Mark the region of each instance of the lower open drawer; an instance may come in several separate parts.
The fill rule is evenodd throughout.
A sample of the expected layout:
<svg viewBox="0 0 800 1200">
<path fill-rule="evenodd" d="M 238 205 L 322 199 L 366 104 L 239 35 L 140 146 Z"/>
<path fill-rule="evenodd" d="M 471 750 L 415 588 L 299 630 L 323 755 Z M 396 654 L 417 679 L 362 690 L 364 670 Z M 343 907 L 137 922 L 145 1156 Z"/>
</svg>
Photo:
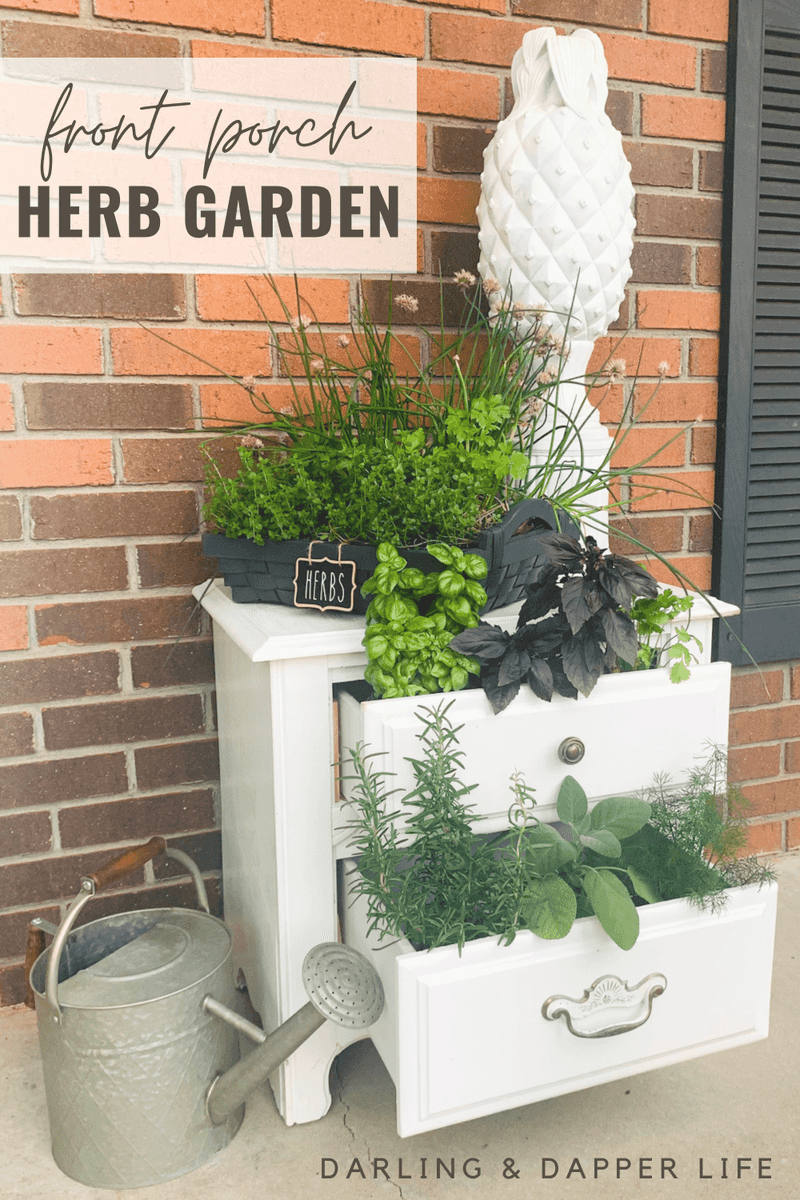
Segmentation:
<svg viewBox="0 0 800 1200">
<path fill-rule="evenodd" d="M 767 1037 L 777 892 L 777 884 L 731 889 L 722 913 L 702 912 L 685 901 L 671 901 L 640 908 L 640 939 L 630 951 L 619 950 L 593 916 L 578 920 L 567 938 L 548 942 L 525 930 L 507 947 L 492 937 L 466 944 L 460 956 L 455 945 L 417 953 L 407 941 L 367 935 L 366 902 L 346 888 L 355 863 L 346 860 L 345 940 L 368 955 L 380 974 L 386 993 L 386 1009 L 370 1034 L 397 1088 L 398 1134 L 406 1136 L 479 1117 Z M 578 1001 L 589 991 L 585 1012 L 556 997 Z M 573 1033 L 563 1016 L 553 1017 L 560 1008 L 572 1012 Z M 607 1030 L 633 1025 L 624 1032 L 610 1035 Z"/>
</svg>

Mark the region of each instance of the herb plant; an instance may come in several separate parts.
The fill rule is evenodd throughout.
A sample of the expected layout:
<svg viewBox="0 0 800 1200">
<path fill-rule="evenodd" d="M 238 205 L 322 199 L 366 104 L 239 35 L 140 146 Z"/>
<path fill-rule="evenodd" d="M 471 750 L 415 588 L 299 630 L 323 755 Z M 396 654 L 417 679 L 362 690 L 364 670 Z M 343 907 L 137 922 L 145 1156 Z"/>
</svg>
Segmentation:
<svg viewBox="0 0 800 1200">
<path fill-rule="evenodd" d="M 746 844 L 746 819 L 750 804 L 727 777 L 727 760 L 724 750 L 714 747 L 706 760 L 693 768 L 684 783 L 676 784 L 665 777 L 659 777 L 645 795 L 652 808 L 651 822 L 626 844 L 626 862 L 659 899 L 688 898 L 701 907 L 719 908 L 726 887 L 765 882 L 775 877 L 773 871 L 754 857 L 741 854 Z"/>
<path fill-rule="evenodd" d="M 364 643 L 369 662 L 364 675 L 378 697 L 390 698 L 435 692 L 460 690 L 466 686 L 470 672 L 477 674 L 478 666 L 475 661 L 448 648 L 454 634 L 478 623 L 478 614 L 488 598 L 479 581 L 487 575 L 486 561 L 478 555 L 464 553 L 456 547 L 430 543 L 426 551 L 445 566 L 443 571 L 425 573 L 407 565 L 407 561 L 390 544 L 381 544 L 377 549 L 378 566 L 373 576 L 362 585 L 362 592 L 373 595 L 367 610 Z"/>
<path fill-rule="evenodd" d="M 577 520 L 599 511 L 596 496 L 647 464 L 612 469 L 611 460 L 633 426 L 624 422 L 600 466 L 586 464 L 581 437 L 587 414 L 565 409 L 558 400 L 570 350 L 548 327 L 546 313 L 516 304 L 493 280 L 481 289 L 470 272 L 459 272 L 455 281 L 461 288 L 461 319 L 455 332 L 447 328 L 443 314 L 438 331 L 419 327 L 425 351 L 420 362 L 398 322 L 407 326 L 419 304 L 412 295 L 390 297 L 387 326 L 378 325 L 363 302 L 354 314 L 349 330 L 335 336 L 324 333 L 297 286 L 293 313 L 275 280 L 267 278 L 283 311 L 284 331 L 266 320 L 277 367 L 291 389 L 291 401 L 277 408 L 254 378 L 226 377 L 243 388 L 253 405 L 253 420 L 230 430 L 246 436 L 236 477 L 231 480 L 207 448 L 205 521 L 229 537 L 246 536 L 254 541 L 300 539 L 376 544 L 384 540 L 409 549 L 431 540 L 466 546 L 526 496 L 541 497 Z M 594 387 L 607 386 L 618 379 L 611 364 L 592 379 Z M 531 453 L 544 450 L 546 462 L 530 471 Z"/>
<path fill-rule="evenodd" d="M 586 797 L 577 781 L 568 776 L 561 786 L 557 807 L 559 818 L 568 826 L 569 838 L 534 818 L 532 792 L 519 777 L 512 778 L 511 832 L 492 838 L 481 837 L 472 827 L 467 796 L 472 789 L 458 780 L 463 756 L 445 707 L 421 709 L 423 758 L 412 761 L 417 787 L 403 799 L 401 809 L 387 809 L 383 773 L 374 771 L 362 745 L 350 751 L 355 771 L 353 839 L 359 858 L 355 892 L 367 898 L 369 927 L 407 938 L 418 948 L 464 943 L 478 937 L 497 934 L 506 944 L 524 927 L 547 939 L 565 937 L 577 916 L 596 914 L 604 929 L 624 950 L 633 945 L 639 932 L 633 890 L 644 901 L 653 898 L 636 874 L 611 864 L 621 855 L 621 842 L 639 830 L 649 818 L 650 805 L 633 797 L 602 800 L 589 815 Z"/>
<path fill-rule="evenodd" d="M 508 706 L 525 681 L 539 698 L 550 702 L 554 691 L 567 697 L 588 696 L 603 673 L 616 667 L 618 660 L 634 663 L 638 650 L 638 634 L 630 613 L 635 596 L 657 596 L 657 584 L 651 575 L 630 559 L 601 550 L 593 537 L 587 535 L 583 545 L 565 534 L 542 534 L 540 540 L 548 558 L 526 589 L 528 595 L 520 611 L 516 630 L 512 634 L 485 622 L 456 636 L 450 648 L 476 659 L 481 665 L 480 680 L 496 714 Z"/>
<path fill-rule="evenodd" d="M 638 648 L 635 660 L 631 663 L 621 658 L 619 665 L 622 670 L 634 669 L 648 669 L 665 656 L 670 660 L 670 680 L 676 684 L 690 678 L 690 664 L 697 659 L 691 650 L 691 643 L 702 651 L 702 642 L 686 628 L 675 628 L 671 639 L 662 644 L 661 639 L 668 622 L 691 610 L 692 600 L 689 595 L 678 596 L 668 587 L 655 596 L 637 597 L 631 606 L 630 615 L 636 627 Z"/>
</svg>

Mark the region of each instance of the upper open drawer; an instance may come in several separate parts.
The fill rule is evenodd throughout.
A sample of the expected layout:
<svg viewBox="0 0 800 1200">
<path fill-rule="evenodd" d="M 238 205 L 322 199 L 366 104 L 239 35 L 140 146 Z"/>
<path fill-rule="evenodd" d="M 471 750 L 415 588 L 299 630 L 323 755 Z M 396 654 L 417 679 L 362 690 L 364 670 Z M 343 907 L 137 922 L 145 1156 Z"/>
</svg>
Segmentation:
<svg viewBox="0 0 800 1200">
<path fill-rule="evenodd" d="M 730 675 L 729 663 L 716 663 L 694 667 L 690 680 L 673 685 L 666 669 L 611 675 L 601 678 L 588 698 L 571 699 L 555 696 L 550 703 L 537 699 L 526 686 L 506 710 L 495 716 L 482 690 L 410 698 L 361 702 L 345 691 L 338 696 L 343 797 L 352 798 L 348 749 L 365 742 L 368 753 L 381 755 L 373 761 L 376 770 L 392 772 L 396 778 L 387 781 L 387 790 L 398 788 L 394 802 L 414 787 L 414 774 L 408 759 L 420 756 L 418 709 L 452 702 L 448 718 L 460 729 L 459 742 L 464 754 L 463 782 L 478 785 L 470 798 L 476 815 L 487 819 L 486 831 L 505 827 L 512 798 L 510 775 L 519 770 L 535 792 L 539 819 L 556 820 L 555 801 L 564 775 L 573 774 L 592 800 L 613 794 L 631 794 L 651 784 L 655 773 L 681 778 L 697 757 L 708 757 L 709 743 L 727 745 Z M 563 743 L 578 741 L 585 749 L 579 762 L 566 763 L 558 754 Z M 347 810 L 337 817 L 344 825 Z"/>
</svg>

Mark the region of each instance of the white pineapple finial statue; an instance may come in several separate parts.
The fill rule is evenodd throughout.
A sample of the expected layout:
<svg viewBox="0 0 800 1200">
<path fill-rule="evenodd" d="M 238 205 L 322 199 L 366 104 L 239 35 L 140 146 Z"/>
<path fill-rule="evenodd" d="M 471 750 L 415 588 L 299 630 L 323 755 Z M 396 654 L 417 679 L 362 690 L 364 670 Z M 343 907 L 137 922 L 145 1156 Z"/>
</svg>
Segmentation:
<svg viewBox="0 0 800 1200">
<path fill-rule="evenodd" d="M 515 104 L 486 149 L 478 214 L 481 250 L 479 271 L 484 281 L 495 279 L 504 293 L 528 308 L 545 308 L 545 322 L 569 345 L 570 355 L 563 373 L 572 380 L 584 376 L 595 341 L 617 317 L 631 271 L 629 263 L 635 222 L 631 209 L 634 193 L 621 138 L 605 112 L 608 73 L 602 43 L 595 33 L 580 28 L 570 36 L 558 36 L 551 26 L 526 33 L 511 65 Z M 580 385 L 562 385 L 558 392 L 560 409 L 589 415 L 581 433 L 584 461 L 600 463 L 609 446 L 609 437 Z M 531 324 L 521 321 L 523 332 Z"/>
</svg>

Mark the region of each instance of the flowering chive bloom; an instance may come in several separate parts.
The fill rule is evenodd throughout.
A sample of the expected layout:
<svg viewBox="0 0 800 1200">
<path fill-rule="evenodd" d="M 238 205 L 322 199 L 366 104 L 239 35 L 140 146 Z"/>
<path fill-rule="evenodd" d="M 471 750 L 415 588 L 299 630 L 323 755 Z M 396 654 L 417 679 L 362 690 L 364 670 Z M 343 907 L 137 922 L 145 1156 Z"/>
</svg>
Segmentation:
<svg viewBox="0 0 800 1200">
<path fill-rule="evenodd" d="M 242 378 L 242 386 L 249 391 L 255 387 L 255 377 L 251 375 Z"/>
<path fill-rule="evenodd" d="M 312 322 L 310 317 L 304 314 L 303 315 L 290 319 L 290 325 L 293 330 L 298 331 L 301 327 L 305 329 L 309 328 Z"/>
<path fill-rule="evenodd" d="M 336 337 L 335 342 L 336 346 L 342 348 L 346 348 L 350 343 L 350 339 L 344 334 L 341 334 Z"/>
<path fill-rule="evenodd" d="M 313 372 L 318 374 L 322 372 L 324 369 L 325 364 L 321 358 L 312 358 L 309 364 L 310 368 Z"/>
<path fill-rule="evenodd" d="M 476 278 L 474 274 L 464 269 L 460 269 L 454 273 L 453 279 L 458 286 L 466 290 L 474 286 L 476 282 Z"/>
<path fill-rule="evenodd" d="M 670 369 L 670 365 L 668 361 L 664 360 L 659 362 L 657 370 L 659 377 L 664 378 L 668 374 Z"/>
<path fill-rule="evenodd" d="M 495 293 L 501 291 L 499 282 L 494 277 L 490 277 L 484 280 L 482 285 L 484 293 L 487 297 L 491 297 Z"/>
<path fill-rule="evenodd" d="M 395 304 L 400 308 L 409 313 L 416 313 L 419 307 L 419 303 L 417 299 L 407 294 L 400 294 L 395 299 Z"/>
</svg>

